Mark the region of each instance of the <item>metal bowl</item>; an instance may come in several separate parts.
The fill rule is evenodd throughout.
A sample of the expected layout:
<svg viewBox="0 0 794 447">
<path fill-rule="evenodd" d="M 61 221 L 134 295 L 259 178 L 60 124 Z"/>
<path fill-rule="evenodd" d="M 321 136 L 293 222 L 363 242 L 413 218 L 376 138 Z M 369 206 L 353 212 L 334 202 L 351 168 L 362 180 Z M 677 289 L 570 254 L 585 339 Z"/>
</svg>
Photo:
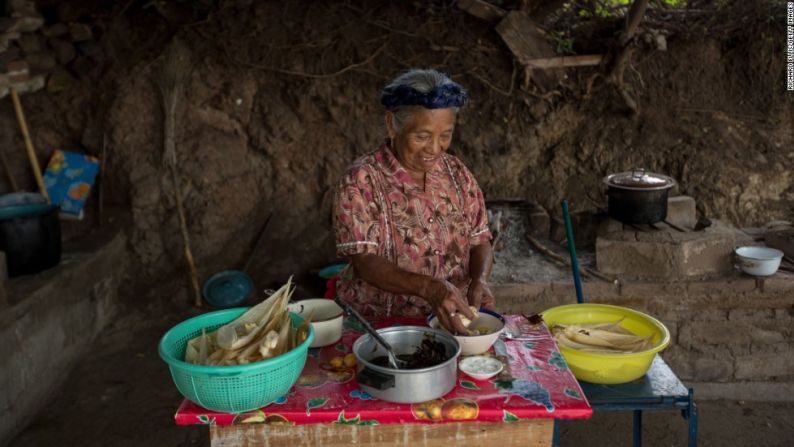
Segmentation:
<svg viewBox="0 0 794 447">
<path fill-rule="evenodd" d="M 451 335 L 431 328 L 415 326 L 397 326 L 377 330 L 378 334 L 390 344 L 396 355 L 413 354 L 426 336 L 431 336 L 446 347 L 447 360 L 437 365 L 420 369 L 395 369 L 376 365 L 370 362 L 375 358 L 387 355 L 385 350 L 369 335 L 365 334 L 358 338 L 353 345 L 353 353 L 357 359 L 358 369 L 357 380 L 362 389 L 372 396 L 385 401 L 401 403 L 416 403 L 436 399 L 450 392 L 456 384 L 457 362 L 461 350 L 459 344 Z"/>
<path fill-rule="evenodd" d="M 780 266 L 784 253 L 781 251 L 773 248 L 753 246 L 746 246 L 735 249 L 737 263 L 743 272 L 756 276 L 769 276 L 774 274 Z"/>
</svg>

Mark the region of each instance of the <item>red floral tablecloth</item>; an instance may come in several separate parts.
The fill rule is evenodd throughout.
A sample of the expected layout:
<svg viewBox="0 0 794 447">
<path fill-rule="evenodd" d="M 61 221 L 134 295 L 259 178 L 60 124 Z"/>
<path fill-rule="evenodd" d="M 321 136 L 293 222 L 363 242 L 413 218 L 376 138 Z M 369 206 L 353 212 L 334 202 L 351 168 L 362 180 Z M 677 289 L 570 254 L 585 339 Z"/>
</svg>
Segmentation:
<svg viewBox="0 0 794 447">
<path fill-rule="evenodd" d="M 336 366 L 345 355 L 351 353 L 352 342 L 363 333 L 354 320 L 346 320 L 344 336 L 338 343 L 322 348 L 310 349 L 306 365 L 298 381 L 286 396 L 261 409 L 236 415 L 207 410 L 187 400 L 183 401 L 174 417 L 178 425 L 261 423 L 288 424 L 335 423 L 357 425 L 370 425 L 400 423 L 431 423 L 470 420 L 485 422 L 514 422 L 522 419 L 541 418 L 570 419 L 591 417 L 592 411 L 579 384 L 570 371 L 545 325 L 530 325 L 523 317 L 507 316 L 508 328 L 521 330 L 522 336 L 532 339 L 504 341 L 509 358 L 509 370 L 487 381 L 477 381 L 458 371 L 458 385 L 450 393 L 436 400 L 415 404 L 398 404 L 377 400 L 361 390 L 355 379 L 355 367 Z M 424 325 L 423 321 L 404 319 L 387 319 L 379 322 L 378 327 L 386 327 L 398 324 Z"/>
</svg>

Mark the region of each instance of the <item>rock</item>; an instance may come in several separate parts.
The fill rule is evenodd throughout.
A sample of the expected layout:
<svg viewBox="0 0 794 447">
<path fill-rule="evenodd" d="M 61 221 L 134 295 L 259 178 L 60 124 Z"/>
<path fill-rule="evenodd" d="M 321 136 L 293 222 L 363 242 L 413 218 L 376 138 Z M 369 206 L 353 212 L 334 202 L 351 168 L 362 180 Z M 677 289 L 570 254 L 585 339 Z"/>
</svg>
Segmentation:
<svg viewBox="0 0 794 447">
<path fill-rule="evenodd" d="M 32 32 L 37 30 L 43 26 L 44 22 L 44 18 L 37 14 L 32 14 L 30 15 L 25 15 L 14 18 L 14 23 L 9 29 L 9 31 L 23 33 Z"/>
<path fill-rule="evenodd" d="M 46 76 L 43 74 L 39 74 L 22 83 L 16 84 L 14 86 L 20 94 L 34 92 L 43 89 L 46 83 Z"/>
<path fill-rule="evenodd" d="M 91 26 L 87 24 L 77 22 L 69 24 L 69 35 L 72 42 L 82 42 L 87 41 L 93 39 L 93 34 Z"/>
<path fill-rule="evenodd" d="M 57 93 L 66 90 L 74 86 L 78 81 L 67 71 L 63 69 L 58 69 L 48 77 L 46 88 L 49 93 Z"/>
<path fill-rule="evenodd" d="M 5 3 L 6 11 L 8 15 L 21 14 L 25 14 L 32 15 L 37 13 L 35 4 L 35 0 L 7 0 Z"/>
<path fill-rule="evenodd" d="M 75 44 L 80 53 L 90 58 L 95 59 L 99 59 L 102 54 L 102 49 L 100 45 L 95 41 L 92 40 L 88 41 L 82 42 Z"/>
<path fill-rule="evenodd" d="M 13 24 L 14 24 L 14 20 L 12 18 L 8 17 L 0 17 L 0 33 L 3 33 L 10 29 Z"/>
<path fill-rule="evenodd" d="M 41 32 L 44 36 L 49 38 L 56 37 L 60 37 L 65 35 L 69 33 L 69 27 L 64 23 L 57 23 L 50 26 L 42 28 Z"/>
<path fill-rule="evenodd" d="M 15 46 L 4 51 L 0 52 L 0 72 L 6 70 L 6 65 L 10 62 L 20 59 L 21 54 L 21 50 Z"/>
<path fill-rule="evenodd" d="M 12 42 L 17 40 L 20 36 L 19 32 L 12 31 L 8 31 L 0 34 L 0 51 L 5 51 L 11 48 Z"/>
<path fill-rule="evenodd" d="M 29 66 L 33 70 L 37 70 L 48 71 L 52 69 L 57 65 L 55 58 L 53 54 L 49 52 L 39 52 L 41 53 L 30 54 L 24 57 Z"/>
<path fill-rule="evenodd" d="M 77 53 L 74 45 L 70 42 L 56 38 L 52 38 L 48 40 L 49 45 L 54 51 L 57 62 L 62 65 L 66 65 L 75 58 Z"/>
<path fill-rule="evenodd" d="M 27 33 L 22 35 L 18 41 L 18 44 L 22 51 L 29 54 L 32 53 L 38 53 L 44 50 L 45 46 L 45 38 L 41 35 L 37 33 Z"/>
</svg>

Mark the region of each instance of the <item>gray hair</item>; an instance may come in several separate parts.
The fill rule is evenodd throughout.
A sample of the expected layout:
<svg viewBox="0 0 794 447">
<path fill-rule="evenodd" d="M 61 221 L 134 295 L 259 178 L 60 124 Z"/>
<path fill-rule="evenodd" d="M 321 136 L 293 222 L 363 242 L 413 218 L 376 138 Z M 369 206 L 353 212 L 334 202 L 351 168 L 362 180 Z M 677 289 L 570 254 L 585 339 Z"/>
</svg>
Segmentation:
<svg viewBox="0 0 794 447">
<path fill-rule="evenodd" d="M 410 69 L 397 77 L 384 87 L 384 90 L 389 89 L 395 89 L 401 86 L 405 86 L 410 87 L 421 93 L 427 93 L 436 88 L 448 84 L 456 84 L 448 76 L 434 69 Z M 393 124 L 398 133 L 405 124 L 421 106 L 401 106 L 390 110 L 393 114 Z M 452 107 L 457 116 L 460 107 Z"/>
</svg>

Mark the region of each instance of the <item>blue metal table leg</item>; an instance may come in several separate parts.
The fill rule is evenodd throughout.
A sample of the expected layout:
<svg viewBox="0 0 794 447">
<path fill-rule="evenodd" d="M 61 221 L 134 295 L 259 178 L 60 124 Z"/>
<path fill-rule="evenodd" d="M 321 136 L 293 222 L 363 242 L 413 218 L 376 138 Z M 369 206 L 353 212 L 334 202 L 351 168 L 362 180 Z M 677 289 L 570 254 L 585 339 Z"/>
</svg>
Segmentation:
<svg viewBox="0 0 794 447">
<path fill-rule="evenodd" d="M 633 447 L 641 447 L 642 443 L 642 410 L 633 410 Z"/>
<path fill-rule="evenodd" d="M 561 421 L 557 419 L 554 419 L 553 433 L 552 442 L 552 447 L 557 447 L 559 446 L 560 436 L 560 425 Z"/>
<path fill-rule="evenodd" d="M 689 389 L 688 404 L 688 420 L 689 424 L 688 437 L 688 447 L 697 447 L 697 442 L 698 424 L 697 426 L 698 412 L 697 407 L 694 401 L 694 392 L 692 388 Z"/>
</svg>

